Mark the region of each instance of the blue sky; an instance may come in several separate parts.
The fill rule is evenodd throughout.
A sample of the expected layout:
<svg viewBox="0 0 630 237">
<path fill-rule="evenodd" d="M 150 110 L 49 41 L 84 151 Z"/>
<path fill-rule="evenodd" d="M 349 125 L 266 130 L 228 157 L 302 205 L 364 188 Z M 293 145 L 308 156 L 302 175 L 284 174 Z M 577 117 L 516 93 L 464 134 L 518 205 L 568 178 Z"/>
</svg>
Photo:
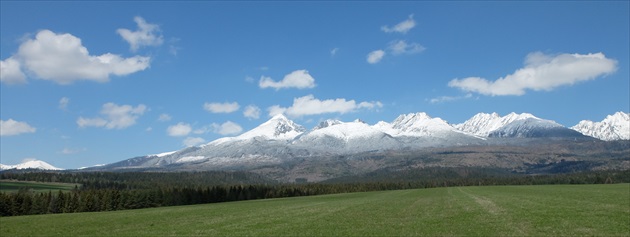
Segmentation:
<svg viewBox="0 0 630 237">
<path fill-rule="evenodd" d="M 571 127 L 583 119 L 598 121 L 618 111 L 629 112 L 630 5 L 628 1 L 526 2 L 169 2 L 45 2 L 1 1 L 0 34 L 2 69 L 0 88 L 2 129 L 0 163 L 16 164 L 26 159 L 41 159 L 61 168 L 75 168 L 119 161 L 131 157 L 180 149 L 188 145 L 202 144 L 224 136 L 234 136 L 253 128 L 274 114 L 281 112 L 310 129 L 321 120 L 331 118 L 349 121 L 359 118 L 371 124 L 381 120 L 391 121 L 402 113 L 425 112 L 453 123 L 461 123 L 478 112 L 517 113 L 527 112 Z"/>
</svg>

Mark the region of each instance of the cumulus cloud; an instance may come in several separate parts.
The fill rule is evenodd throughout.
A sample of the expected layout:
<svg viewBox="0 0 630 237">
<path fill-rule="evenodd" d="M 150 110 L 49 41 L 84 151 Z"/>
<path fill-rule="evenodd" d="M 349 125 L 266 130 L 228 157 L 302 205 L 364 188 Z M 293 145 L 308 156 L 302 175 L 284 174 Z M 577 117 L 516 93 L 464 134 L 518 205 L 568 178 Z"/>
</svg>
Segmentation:
<svg viewBox="0 0 630 237">
<path fill-rule="evenodd" d="M 102 106 L 100 113 L 104 116 L 102 117 L 89 118 L 79 117 L 77 121 L 78 126 L 82 128 L 87 127 L 104 127 L 107 129 L 123 129 L 135 124 L 137 119 L 142 115 L 143 115 L 147 108 L 145 105 L 141 104 L 135 107 L 128 105 L 119 105 L 112 103 L 107 103 Z"/>
<path fill-rule="evenodd" d="M 52 81 L 62 85 L 70 84 L 78 80 L 87 80 L 101 82 L 108 82 L 110 75 L 122 76 L 141 71 L 149 67 L 150 61 L 150 57 L 133 56 L 135 57 L 124 58 L 118 55 L 108 53 L 98 56 L 90 55 L 87 49 L 82 44 L 81 39 L 69 34 L 57 34 L 49 30 L 42 30 L 36 34 L 35 39 L 29 39 L 22 43 L 19 48 L 17 54 L 3 61 L 3 70 L 2 82 L 9 83 L 21 83 L 25 81 L 25 77 L 20 68 L 40 79 Z"/>
<path fill-rule="evenodd" d="M 470 77 L 462 79 L 454 79 L 449 82 L 447 86 L 458 88 L 465 91 L 494 96 L 515 95 L 524 95 L 527 90 L 542 91 L 540 90 L 548 91 L 552 90 L 559 86 L 572 85 L 578 82 L 592 80 L 598 77 L 612 73 L 617 70 L 617 60 L 606 58 L 603 53 L 585 54 L 571 54 L 549 55 L 539 52 L 528 54 L 525 60 L 525 66 L 511 74 L 493 81 L 478 77 Z"/>
<path fill-rule="evenodd" d="M 390 42 L 388 49 L 392 52 L 393 55 L 408 54 L 412 54 L 419 53 L 425 50 L 425 48 L 421 45 L 417 43 L 408 43 L 404 40 L 396 40 L 398 41 L 394 41 Z"/>
<path fill-rule="evenodd" d="M 287 108 L 282 107 L 278 105 L 274 105 L 267 108 L 267 109 L 269 117 L 272 117 L 279 114 L 284 114 L 286 112 Z"/>
<path fill-rule="evenodd" d="M 269 116 L 273 116 L 282 113 L 291 117 L 299 117 L 307 115 L 314 115 L 328 113 L 338 113 L 342 114 L 346 113 L 353 112 L 359 109 L 369 109 L 380 108 L 383 106 L 381 102 L 376 101 L 374 102 L 357 102 L 353 100 L 348 100 L 341 98 L 336 99 L 320 100 L 311 95 L 308 95 L 303 97 L 295 98 L 292 106 L 285 108 L 275 105 L 268 108 Z"/>
<path fill-rule="evenodd" d="M 253 119 L 258 119 L 260 116 L 260 112 L 261 112 L 260 108 L 254 105 L 249 105 L 244 109 L 243 114 L 246 118 Z"/>
<path fill-rule="evenodd" d="M 196 146 L 200 144 L 202 144 L 206 142 L 205 139 L 198 137 L 187 137 L 182 143 L 184 146 L 189 147 Z"/>
<path fill-rule="evenodd" d="M 11 57 L 4 60 L 0 61 L 0 82 L 8 84 L 22 84 L 26 83 L 26 76 L 20 68 L 20 62 L 14 58 Z"/>
<path fill-rule="evenodd" d="M 375 64 L 381 61 L 381 60 L 385 55 L 385 51 L 381 50 L 377 50 L 370 52 L 367 56 L 367 62 L 371 64 Z"/>
<path fill-rule="evenodd" d="M 163 113 L 164 114 L 160 114 L 158 118 L 158 121 L 164 122 L 166 121 L 170 121 L 172 118 L 169 114 Z"/>
<path fill-rule="evenodd" d="M 33 127 L 28 124 L 29 123 L 16 121 L 12 119 L 9 119 L 5 121 L 4 120 L 0 120 L 0 136 L 10 136 L 17 135 L 25 133 L 32 133 L 36 132 L 36 128 Z"/>
<path fill-rule="evenodd" d="M 167 132 L 169 136 L 186 136 L 191 133 L 192 129 L 191 125 L 186 123 L 181 122 L 177 124 L 170 126 L 167 128 Z"/>
<path fill-rule="evenodd" d="M 58 104 L 59 109 L 63 110 L 67 110 L 67 107 L 70 101 L 70 99 L 66 97 L 62 97 L 59 101 L 59 106 Z"/>
<path fill-rule="evenodd" d="M 237 111 L 240 107 L 238 103 L 237 102 L 213 103 L 209 103 L 205 102 L 203 106 L 205 110 L 210 112 L 213 113 L 231 113 Z"/>
<path fill-rule="evenodd" d="M 413 18 L 413 14 L 409 15 L 408 19 L 405 20 L 399 23 L 392 27 L 387 26 L 383 26 L 382 25 L 381 30 L 388 33 L 392 33 L 393 32 L 405 34 L 410 30 L 415 27 L 416 23 L 414 19 Z"/>
<path fill-rule="evenodd" d="M 163 42 L 163 37 L 160 33 L 160 29 L 158 25 L 154 24 L 147 23 L 142 17 L 137 16 L 133 19 L 137 24 L 138 30 L 134 31 L 127 29 L 122 28 L 117 30 L 117 33 L 126 41 L 130 44 L 130 50 L 134 52 L 138 50 L 141 46 L 160 46 Z"/>
<path fill-rule="evenodd" d="M 259 82 L 259 88 L 274 88 L 277 90 L 285 88 L 296 88 L 300 89 L 313 88 L 315 87 L 315 79 L 309 74 L 307 70 L 296 70 L 284 76 L 282 80 L 277 82 L 272 79 L 273 78 L 262 76 Z"/>
<path fill-rule="evenodd" d="M 211 126 L 213 127 L 215 133 L 222 135 L 235 135 L 241 133 L 242 131 L 243 130 L 241 126 L 231 121 L 228 121 L 222 124 L 213 123 Z"/>
</svg>

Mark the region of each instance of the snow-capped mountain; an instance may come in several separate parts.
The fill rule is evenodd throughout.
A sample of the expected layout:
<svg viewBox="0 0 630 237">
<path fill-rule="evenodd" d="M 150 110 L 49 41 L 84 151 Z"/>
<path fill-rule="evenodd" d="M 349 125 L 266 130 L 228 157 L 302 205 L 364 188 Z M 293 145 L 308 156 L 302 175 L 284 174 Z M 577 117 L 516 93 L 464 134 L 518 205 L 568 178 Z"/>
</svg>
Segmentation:
<svg viewBox="0 0 630 237">
<path fill-rule="evenodd" d="M 600 122 L 595 122 L 588 120 L 582 120 L 576 125 L 570 128 L 581 133 L 585 135 L 597 138 L 603 140 L 607 141 L 616 140 L 630 140 L 630 113 L 619 112 L 608 116 Z"/>
<path fill-rule="evenodd" d="M 528 137 L 580 137 L 582 134 L 576 133 L 560 124 L 556 123 L 555 121 L 542 119 L 528 113 L 520 113 L 522 114 L 511 113 L 502 117 L 495 113 L 490 114 L 486 113 L 478 113 L 470 119 L 461 124 L 454 125 L 455 128 L 463 132 L 486 137 L 519 137 L 523 138 Z"/>
<path fill-rule="evenodd" d="M 441 118 L 433 118 L 425 113 L 410 113 L 399 116 L 390 123 L 383 121 L 370 125 L 360 120 L 345 122 L 337 120 L 326 120 L 309 130 L 282 115 L 277 115 L 253 129 L 238 136 L 221 138 L 197 147 L 190 147 L 177 151 L 137 157 L 105 166 L 103 169 L 183 167 L 198 169 L 205 167 L 216 168 L 262 167 L 266 165 L 280 164 L 298 159 L 314 159 L 324 157 L 352 155 L 367 152 L 384 152 L 400 150 L 416 150 L 432 147 L 446 147 L 519 143 L 523 141 L 515 138 L 589 138 L 553 121 L 538 118 L 531 114 L 525 113 L 520 114 L 512 113 L 502 117 L 495 113 L 490 114 L 482 113 L 476 115 L 462 124 L 451 125 Z"/>
<path fill-rule="evenodd" d="M 55 167 L 43 161 L 39 160 L 29 160 L 22 163 L 15 165 L 6 165 L 0 164 L 0 170 L 17 169 L 32 169 L 51 170 L 63 170 L 63 169 Z"/>
<path fill-rule="evenodd" d="M 403 136 L 418 137 L 437 136 L 446 133 L 455 132 L 456 130 L 445 121 L 440 118 L 433 118 L 425 113 L 411 113 L 398 116 L 390 125 L 390 128 L 384 129 L 393 136 Z M 383 122 L 374 126 L 382 128 L 387 126 Z"/>
<path fill-rule="evenodd" d="M 350 122 L 343 122 L 336 120 L 328 120 L 321 123 L 311 131 L 305 133 L 294 140 L 291 144 L 298 147 L 309 148 L 318 153 L 334 153 L 338 154 L 349 153 L 355 153 L 367 151 L 393 149 L 401 145 L 390 135 L 372 127 L 363 121 L 357 120 Z"/>
</svg>

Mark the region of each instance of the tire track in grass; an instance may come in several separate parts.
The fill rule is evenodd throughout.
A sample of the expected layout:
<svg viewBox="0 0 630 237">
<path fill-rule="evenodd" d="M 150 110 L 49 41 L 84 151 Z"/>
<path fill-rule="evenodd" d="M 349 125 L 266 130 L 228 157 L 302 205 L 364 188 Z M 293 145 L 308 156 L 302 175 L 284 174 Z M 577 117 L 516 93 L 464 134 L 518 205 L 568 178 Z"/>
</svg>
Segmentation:
<svg viewBox="0 0 630 237">
<path fill-rule="evenodd" d="M 522 236 L 528 235 L 527 229 L 527 223 L 520 222 L 516 222 L 512 217 L 511 212 L 507 209 L 503 208 L 490 199 L 479 195 L 476 195 L 464 190 L 464 189 L 468 189 L 470 192 L 470 187 L 465 188 L 457 187 L 457 190 L 464 194 L 467 197 L 471 199 L 487 213 L 489 214 L 490 218 L 485 218 L 486 220 L 490 219 L 490 221 L 504 224 L 501 226 L 510 231 L 506 231 L 506 233 L 501 233 L 501 235 Z"/>
</svg>

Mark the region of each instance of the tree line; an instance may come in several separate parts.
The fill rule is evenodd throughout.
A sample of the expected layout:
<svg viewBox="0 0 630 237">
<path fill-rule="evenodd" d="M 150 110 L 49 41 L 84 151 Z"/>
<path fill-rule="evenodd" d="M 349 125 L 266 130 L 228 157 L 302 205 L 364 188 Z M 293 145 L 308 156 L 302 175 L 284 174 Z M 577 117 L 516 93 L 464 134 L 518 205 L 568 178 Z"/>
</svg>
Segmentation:
<svg viewBox="0 0 630 237">
<path fill-rule="evenodd" d="M 0 192 L 0 216 L 10 216 L 40 214 L 108 211 L 158 207 L 275 198 L 305 196 L 340 193 L 457 186 L 496 185 L 580 184 L 630 183 L 630 170 L 622 171 L 604 171 L 548 175 L 509 175 L 499 172 L 480 171 L 473 168 L 428 168 L 416 170 L 389 173 L 390 179 L 381 178 L 387 173 L 377 173 L 354 179 L 339 179 L 321 183 L 288 184 L 276 183 L 249 172 L 196 172 L 166 173 L 132 172 L 85 172 L 79 173 L 30 171 L 0 172 L 0 179 L 47 182 L 79 183 L 74 190 L 38 193 L 27 189 L 22 189 L 17 192 Z"/>
</svg>

